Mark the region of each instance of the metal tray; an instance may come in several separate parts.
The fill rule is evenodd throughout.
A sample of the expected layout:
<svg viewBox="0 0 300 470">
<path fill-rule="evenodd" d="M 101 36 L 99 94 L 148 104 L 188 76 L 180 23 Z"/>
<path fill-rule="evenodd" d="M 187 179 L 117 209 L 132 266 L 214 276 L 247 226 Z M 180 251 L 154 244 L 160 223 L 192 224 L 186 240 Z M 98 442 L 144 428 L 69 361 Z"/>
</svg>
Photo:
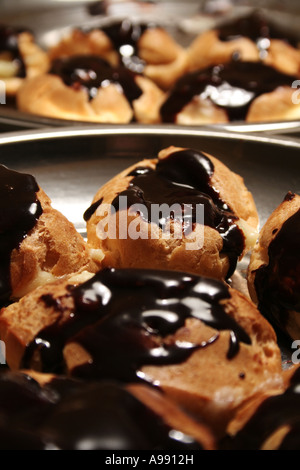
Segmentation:
<svg viewBox="0 0 300 470">
<path fill-rule="evenodd" d="M 89 206 L 98 188 L 116 174 L 141 159 L 156 156 L 158 151 L 170 145 L 193 148 L 210 152 L 243 177 L 248 188 L 252 191 L 260 217 L 260 224 L 263 225 L 270 214 L 283 199 L 288 191 L 300 193 L 300 140 L 283 137 L 271 137 L 260 134 L 245 134 L 207 128 L 203 129 L 177 126 L 112 126 L 103 126 L 99 129 L 92 126 L 76 126 L 64 128 L 5 133 L 0 136 L 0 163 L 16 170 L 34 175 L 39 184 L 51 198 L 53 206 L 62 212 L 85 238 L 85 223 L 83 219 L 83 213 Z M 245 274 L 249 260 L 247 258 L 238 265 L 237 276 L 238 284 L 242 290 L 246 288 Z M 291 347 L 279 334 L 283 364 L 287 368 L 290 363 Z"/>
<path fill-rule="evenodd" d="M 3 4 L 2 21 L 14 25 L 22 25 L 27 27 L 35 33 L 36 40 L 45 50 L 58 42 L 58 40 L 72 28 L 77 26 L 88 27 L 99 26 L 120 18 L 129 17 L 140 22 L 153 20 L 167 29 L 180 44 L 187 46 L 197 34 L 206 29 L 216 25 L 227 17 L 244 15 L 254 8 L 258 7 L 280 24 L 287 27 L 295 33 L 299 34 L 298 26 L 300 9 L 290 3 L 284 8 L 276 9 L 272 2 L 264 3 L 264 8 L 257 2 L 252 2 L 250 7 L 246 5 L 238 6 L 236 2 L 228 3 L 228 8 L 221 13 L 212 14 L 205 11 L 208 3 L 204 1 L 172 2 L 167 1 L 153 2 L 125 1 L 112 0 L 98 3 L 103 5 L 103 9 L 99 9 L 100 14 L 91 14 L 93 2 L 86 0 L 73 2 L 48 0 L 42 3 L 35 0 L 28 0 L 23 3 L 21 8 L 11 1 Z M 0 105 L 0 132 L 4 132 L 51 127 L 86 125 L 86 123 L 61 119 L 55 119 L 33 115 L 18 111 L 13 104 Z M 300 121 L 283 121 L 278 122 L 256 123 L 235 122 L 224 125 L 215 125 L 216 130 L 221 129 L 242 133 L 265 132 L 276 134 L 300 136 Z M 89 124 L 100 129 L 102 124 Z"/>
</svg>

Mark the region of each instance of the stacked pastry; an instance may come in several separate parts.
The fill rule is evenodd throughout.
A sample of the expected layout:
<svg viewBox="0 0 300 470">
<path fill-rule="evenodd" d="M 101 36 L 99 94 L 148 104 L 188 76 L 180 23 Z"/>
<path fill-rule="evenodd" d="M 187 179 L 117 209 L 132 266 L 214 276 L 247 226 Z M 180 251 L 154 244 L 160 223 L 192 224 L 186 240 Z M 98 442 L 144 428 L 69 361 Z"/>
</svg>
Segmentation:
<svg viewBox="0 0 300 470">
<path fill-rule="evenodd" d="M 275 396 L 280 400 L 288 394 L 292 372 L 283 372 L 281 356 L 274 325 L 266 310 L 277 319 L 286 314 L 289 334 L 298 308 L 299 260 L 288 258 L 292 266 L 285 266 L 286 254 L 295 248 L 289 238 L 298 224 L 299 196 L 290 193 L 258 236 L 258 216 L 254 200 L 242 177 L 231 170 L 216 157 L 195 149 L 171 147 L 161 150 L 155 158 L 142 160 L 113 178 L 97 191 L 83 216 L 87 222 L 87 240 L 83 239 L 66 217 L 52 208 L 50 200 L 32 176 L 1 167 L 1 285 L 0 340 L 5 344 L 7 367 L 0 375 L 0 394 L 3 404 L 8 395 L 16 397 L 9 406 L 0 408 L 2 444 L 4 448 L 46 448 L 149 449 L 215 449 L 227 446 L 237 448 L 247 447 L 252 438 L 242 439 L 251 414 L 246 411 Z M 252 299 L 233 284 L 238 262 L 253 249 L 249 271 L 249 283 Z M 272 297 L 273 292 L 279 295 L 278 282 L 283 290 L 282 301 Z M 268 448 L 267 436 L 257 447 Z M 284 276 L 277 278 L 278 266 L 284 270 Z M 252 273 L 263 278 L 256 284 Z"/>
<path fill-rule="evenodd" d="M 300 114 L 299 100 L 294 98 L 294 85 L 300 77 L 300 52 L 297 39 L 279 28 L 257 11 L 248 16 L 227 22 L 215 29 L 207 31 L 194 38 L 187 47 L 180 45 L 164 27 L 153 24 L 132 22 L 126 19 L 90 29 L 74 28 L 47 52 L 48 68 L 32 78 L 29 73 L 17 94 L 17 105 L 20 110 L 38 115 L 70 120 L 106 123 L 171 123 L 192 125 L 238 121 L 254 122 L 298 119 Z"/>
</svg>

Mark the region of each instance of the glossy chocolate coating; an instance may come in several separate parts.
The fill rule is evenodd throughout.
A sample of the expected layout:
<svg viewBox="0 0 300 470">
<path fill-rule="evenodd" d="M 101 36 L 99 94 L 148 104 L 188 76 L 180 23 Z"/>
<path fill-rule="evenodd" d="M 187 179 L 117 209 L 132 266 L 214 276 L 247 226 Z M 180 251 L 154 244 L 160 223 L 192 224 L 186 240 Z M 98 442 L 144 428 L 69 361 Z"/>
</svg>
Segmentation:
<svg viewBox="0 0 300 470">
<path fill-rule="evenodd" d="M 289 311 L 299 312 L 300 316 L 300 209 L 285 221 L 268 247 L 268 254 L 269 260 L 268 265 L 264 265 L 255 272 L 255 287 L 257 294 L 259 309 L 270 321 L 278 326 L 284 331 L 289 319 Z M 290 193 L 287 197 L 291 197 Z"/>
<path fill-rule="evenodd" d="M 223 247 L 222 252 L 228 256 L 231 265 L 226 276 L 230 277 L 234 271 L 239 257 L 243 251 L 245 244 L 244 235 L 236 224 L 237 218 L 225 202 L 221 200 L 219 193 L 214 188 L 211 182 L 211 177 L 214 171 L 214 167 L 210 159 L 201 152 L 191 149 L 172 152 L 168 157 L 158 160 L 155 170 L 148 168 L 139 167 L 128 175 L 134 177 L 130 182 L 128 189 L 120 193 L 112 202 L 113 207 L 118 211 L 120 203 L 120 196 L 126 196 L 128 208 L 137 203 L 141 217 L 148 222 L 154 222 L 162 228 L 167 221 L 162 219 L 156 220 L 151 209 L 152 204 L 162 205 L 166 204 L 170 207 L 183 207 L 178 213 L 171 214 L 173 218 L 180 221 L 186 235 L 193 230 L 193 225 L 196 221 L 197 211 L 197 205 L 204 205 L 204 224 L 217 230 L 223 239 Z"/>
<path fill-rule="evenodd" d="M 283 73 L 261 62 L 249 62 L 233 61 L 223 65 L 213 66 L 206 69 L 189 73 L 180 78 L 170 92 L 160 111 L 163 122 L 175 122 L 178 114 L 196 97 L 200 97 L 203 99 L 208 99 L 217 107 L 226 111 L 229 121 L 245 120 L 250 106 L 256 98 L 265 93 L 271 92 L 281 86 L 286 86 L 291 87 L 291 83 L 298 78 Z"/>
<path fill-rule="evenodd" d="M 139 56 L 138 44 L 139 40 L 147 28 L 151 27 L 151 24 L 137 23 L 132 22 L 128 19 L 117 22 L 101 27 L 101 29 L 110 39 L 119 55 L 122 64 L 129 69 L 137 73 L 142 73 L 146 64 Z"/>
<path fill-rule="evenodd" d="M 18 72 L 17 76 L 23 79 L 26 75 L 26 71 L 24 62 L 19 49 L 18 40 L 18 35 L 25 31 L 20 28 L 16 28 L 12 26 L 4 25 L 0 25 L 0 53 L 9 53 L 13 61 L 15 61 L 18 65 Z"/>
<path fill-rule="evenodd" d="M 162 449 L 186 450 L 190 449 L 201 450 L 202 446 L 191 437 L 184 434 L 172 433 L 172 428 L 164 422 L 162 418 L 136 398 L 128 391 L 115 382 L 84 382 L 62 376 L 55 377 L 42 387 L 28 375 L 8 372 L 0 375 L 0 450 L 44 450 L 49 449 L 66 450 L 146 450 Z"/>
<path fill-rule="evenodd" d="M 70 287 L 68 295 L 72 296 L 75 308 L 63 323 L 59 320 L 53 325 L 42 330 L 28 347 L 24 359 L 24 366 L 28 368 L 33 353 L 38 350 L 41 356 L 44 371 L 59 371 L 63 366 L 62 350 L 65 344 L 75 342 L 81 345 L 93 359 L 82 366 L 78 366 L 71 371 L 73 376 L 89 378 L 121 380 L 126 383 L 145 379 L 139 370 L 146 365 L 166 365 L 182 363 L 196 350 L 209 346 L 219 338 L 218 330 L 231 330 L 227 359 L 231 359 L 238 353 L 240 341 L 251 345 L 251 340 L 245 331 L 227 314 L 221 301 L 230 298 L 228 287 L 222 282 L 177 272 L 127 269 L 107 269 L 99 272 L 88 281 L 78 287 Z M 182 344 L 165 340 L 183 326 L 187 318 L 196 318 L 217 330 L 207 341 L 200 344 Z M 46 305 L 53 307 L 63 315 L 59 300 L 53 301 L 52 296 L 42 299 Z"/>
<path fill-rule="evenodd" d="M 13 250 L 18 248 L 21 242 L 35 225 L 42 212 L 41 205 L 37 198 L 37 193 L 39 188 L 33 176 L 17 172 L 0 164 L 0 303 L 4 302 L 8 300 L 11 294 L 10 265 L 11 254 Z"/>
<path fill-rule="evenodd" d="M 300 416 L 299 412 L 300 406 L 300 369 L 297 369 L 293 376 L 289 388 L 282 394 L 267 398 L 258 408 L 253 415 L 234 439 L 224 439 L 224 448 L 231 448 L 235 450 L 260 450 L 267 439 L 271 436 L 279 429 L 283 427 L 288 428 L 277 448 L 279 450 L 298 450 L 300 445 Z"/>
<path fill-rule="evenodd" d="M 130 103 L 142 94 L 141 90 L 134 80 L 134 74 L 124 67 L 113 67 L 103 59 L 96 56 L 85 55 L 81 56 L 74 56 L 67 58 L 61 58 L 54 60 L 49 73 L 59 76 L 67 86 L 77 89 L 85 89 L 90 100 L 96 96 L 99 88 L 107 85 L 111 83 L 115 84 L 119 86 Z"/>
</svg>

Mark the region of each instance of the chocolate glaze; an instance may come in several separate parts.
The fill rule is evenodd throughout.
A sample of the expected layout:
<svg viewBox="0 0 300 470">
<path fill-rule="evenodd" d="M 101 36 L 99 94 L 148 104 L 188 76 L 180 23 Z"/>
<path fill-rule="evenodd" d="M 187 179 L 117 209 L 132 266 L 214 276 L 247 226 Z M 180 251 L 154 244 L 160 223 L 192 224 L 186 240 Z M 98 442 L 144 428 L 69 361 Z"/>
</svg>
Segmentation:
<svg viewBox="0 0 300 470">
<path fill-rule="evenodd" d="M 11 26 L 0 24 L 0 54 L 4 52 L 8 52 L 12 58 L 12 60 L 16 62 L 18 66 L 18 72 L 17 76 L 23 79 L 26 75 L 26 71 L 24 62 L 19 49 L 18 40 L 18 35 L 24 31 L 24 29 L 18 28 Z"/>
<path fill-rule="evenodd" d="M 155 169 L 139 167 L 127 176 L 134 176 L 129 184 L 128 189 L 122 192 L 113 200 L 112 206 L 119 211 L 120 201 L 120 196 L 126 196 L 128 208 L 135 204 L 139 205 L 141 217 L 148 222 L 155 222 L 162 228 L 167 221 L 163 219 L 155 220 L 151 210 L 152 204 L 166 204 L 170 207 L 177 204 L 187 211 L 181 210 L 177 213 L 171 214 L 174 219 L 178 219 L 182 224 L 183 230 L 187 235 L 193 228 L 197 213 L 196 209 L 199 204 L 204 205 L 204 224 L 217 230 L 223 239 L 223 247 L 222 252 L 229 257 L 230 265 L 227 275 L 229 278 L 235 270 L 238 258 L 243 251 L 245 244 L 244 235 L 236 224 L 237 218 L 225 202 L 221 200 L 220 196 L 211 183 L 211 178 L 214 168 L 210 159 L 201 152 L 191 149 L 174 152 L 167 157 L 158 161 Z"/>
<path fill-rule="evenodd" d="M 289 311 L 300 312 L 300 209 L 296 213 L 287 219 L 276 233 L 275 237 L 271 242 L 268 248 L 269 263 L 258 269 L 255 273 L 255 287 L 257 294 L 259 309 L 270 321 L 280 327 L 284 331 L 289 319 Z"/>
<path fill-rule="evenodd" d="M 260 12 L 258 11 L 254 11 L 249 15 L 237 18 L 229 21 L 218 27 L 218 36 L 221 41 L 228 41 L 240 38 L 241 37 L 247 37 L 256 43 L 262 57 L 263 59 L 268 52 L 270 44 L 270 39 L 279 39 L 290 44 L 294 47 L 298 47 L 299 39 L 289 31 L 277 25 Z"/>
<path fill-rule="evenodd" d="M 267 439 L 277 430 L 282 427 L 286 426 L 290 428 L 279 445 L 278 450 L 298 450 L 300 446 L 300 417 L 299 413 L 300 405 L 300 369 L 296 369 L 289 386 L 285 393 L 275 396 L 267 398 L 258 408 L 254 414 L 239 433 L 233 439 L 225 439 L 222 447 L 237 450 L 259 450 Z"/>
<path fill-rule="evenodd" d="M 139 56 L 138 44 L 139 40 L 147 28 L 151 28 L 151 24 L 135 23 L 127 19 L 104 26 L 100 28 L 110 39 L 119 55 L 121 63 L 126 67 L 137 73 L 142 73 L 146 64 Z"/>
<path fill-rule="evenodd" d="M 168 425 L 153 411 L 137 399 L 128 391 L 115 382 L 83 382 L 62 376 L 54 378 L 43 387 L 26 374 L 9 373 L 0 375 L 0 450 L 44 450 L 48 449 L 65 450 L 152 450 L 156 449 L 201 450 L 202 446 L 191 437 L 183 434 L 176 438 L 172 438 L 172 428 Z M 9 402 L 9 407 L 4 406 Z"/>
<path fill-rule="evenodd" d="M 61 58 L 54 60 L 49 73 L 59 76 L 67 86 L 77 89 L 84 89 L 88 92 L 88 96 L 90 100 L 96 96 L 99 88 L 110 83 L 118 85 L 122 90 L 127 99 L 131 103 L 141 95 L 142 91 L 136 83 L 134 79 L 134 74 L 129 70 L 124 67 L 113 67 L 106 61 L 100 57 L 89 55 L 75 56 L 65 58 Z"/>
<path fill-rule="evenodd" d="M 147 380 L 140 371 L 144 365 L 164 365 L 183 363 L 196 349 L 207 347 L 219 337 L 218 333 L 214 333 L 209 340 L 200 344 L 178 344 L 167 339 L 183 326 L 187 318 L 196 318 L 217 330 L 231 330 L 227 358 L 231 360 L 238 352 L 240 342 L 251 344 L 249 336 L 225 311 L 221 301 L 230 297 L 228 287 L 221 282 L 177 272 L 146 270 L 122 269 L 116 270 L 107 268 L 96 274 L 92 279 L 77 287 L 70 287 L 68 295 L 73 296 L 74 308 L 68 319 L 61 323 L 60 318 L 55 324 L 42 330 L 27 348 L 23 366 L 29 368 L 33 352 L 40 351 L 44 371 L 61 371 L 63 367 L 62 349 L 66 343 L 75 342 L 81 345 L 90 355 L 92 360 L 88 363 L 71 370 L 73 376 L 102 379 L 111 379 L 129 382 Z M 43 299 L 47 305 L 56 306 L 51 299 Z M 63 314 L 58 305 L 57 311 Z"/>
<path fill-rule="evenodd" d="M 8 300 L 11 294 L 10 267 L 10 260 L 12 251 L 18 248 L 23 239 L 27 236 L 28 233 L 35 225 L 42 212 L 41 205 L 37 198 L 37 193 L 39 188 L 33 176 L 26 174 L 19 173 L 0 164 L 0 302 L 2 303 Z"/>
<path fill-rule="evenodd" d="M 250 106 L 256 98 L 265 93 L 271 92 L 281 86 L 286 86 L 291 87 L 291 83 L 298 78 L 283 73 L 261 62 L 249 62 L 233 61 L 226 64 L 210 67 L 203 70 L 193 72 L 186 74 L 178 80 L 166 99 L 161 108 L 160 112 L 163 122 L 175 122 L 177 116 L 183 109 L 188 104 L 195 98 L 200 96 L 204 99 L 208 99 L 216 106 L 226 111 L 229 121 L 241 120 L 245 120 Z"/>
</svg>

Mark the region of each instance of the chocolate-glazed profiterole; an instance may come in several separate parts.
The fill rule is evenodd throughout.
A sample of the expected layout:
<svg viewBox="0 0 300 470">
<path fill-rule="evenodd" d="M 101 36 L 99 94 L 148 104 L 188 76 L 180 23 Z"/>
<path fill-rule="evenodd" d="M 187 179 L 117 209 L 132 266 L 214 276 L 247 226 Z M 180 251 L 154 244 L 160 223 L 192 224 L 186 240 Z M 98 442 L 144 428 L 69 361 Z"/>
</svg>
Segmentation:
<svg viewBox="0 0 300 470">
<path fill-rule="evenodd" d="M 125 384 L 134 383 L 157 385 L 168 396 L 190 412 L 195 413 L 214 427 L 218 432 L 222 432 L 227 421 L 245 400 L 262 389 L 276 388 L 281 382 L 281 358 L 274 331 L 248 298 L 220 281 L 179 272 L 150 270 L 105 268 L 86 280 L 71 277 L 39 288 L 1 311 L 0 320 L 0 337 L 6 344 L 7 362 L 12 369 L 27 368 L 46 372 L 65 374 L 87 380 L 116 380 Z"/>
<path fill-rule="evenodd" d="M 142 161 L 125 170 L 99 189 L 90 208 L 86 212 L 88 244 L 94 248 L 100 247 L 105 255 L 103 265 L 113 267 L 143 267 L 163 269 L 177 269 L 218 278 L 229 278 L 235 270 L 237 262 L 255 241 L 258 218 L 254 202 L 241 177 L 233 173 L 217 159 L 197 150 L 170 147 L 160 152 L 156 159 Z M 168 213 L 155 213 L 154 208 L 161 208 L 162 212 L 164 207 L 170 209 Z M 117 229 L 111 231 L 104 226 L 107 222 Z M 131 234 L 132 225 L 137 226 L 138 233 Z M 203 218 L 199 211 L 203 208 Z"/>
<path fill-rule="evenodd" d="M 0 301 L 2 305 L 9 301 L 20 297 L 38 285 L 58 277 L 84 268 L 96 270 L 100 264 L 95 262 L 96 258 L 92 261 L 92 255 L 81 236 L 77 233 L 73 225 L 59 212 L 52 208 L 50 199 L 38 185 L 35 179 L 32 175 L 21 173 L 0 165 Z"/>
<path fill-rule="evenodd" d="M 161 450 L 211 450 L 215 448 L 214 438 L 207 428 L 188 417 L 174 404 L 160 393 L 145 386 L 124 387 L 116 382 L 85 382 L 67 377 L 47 374 L 37 374 L 30 371 L 8 372 L 0 375 L 0 395 L 1 399 L 0 412 L 1 421 L 0 430 L 0 448 L 4 450 Z"/>
<path fill-rule="evenodd" d="M 113 66 L 103 59 L 94 55 L 82 55 L 60 58 L 54 60 L 48 73 L 45 75 L 32 80 L 27 80 L 18 92 L 17 101 L 19 109 L 25 111 L 50 117 L 74 120 L 115 123 L 127 123 L 132 121 L 149 122 L 156 122 L 160 119 L 158 111 L 164 96 L 163 92 L 153 83 L 145 77 L 136 74 L 122 66 Z"/>
<path fill-rule="evenodd" d="M 300 443 L 300 417 L 299 413 L 300 395 L 299 391 L 300 379 L 300 371 L 299 366 L 293 367 L 284 373 L 286 383 L 281 393 L 267 393 L 258 398 L 249 401 L 246 406 L 239 411 L 234 419 L 228 426 L 228 437 L 221 446 L 227 449 L 244 450 L 298 450 Z"/>
<path fill-rule="evenodd" d="M 253 299 L 257 303 L 260 310 L 269 320 L 293 339 L 299 339 L 300 329 L 300 231 L 300 196 L 293 193 L 288 193 L 283 201 L 270 216 L 261 231 L 257 244 L 254 249 L 250 260 L 248 278 L 249 290 Z"/>
<path fill-rule="evenodd" d="M 63 38 L 49 52 L 51 60 L 60 57 L 67 57 L 79 54 L 93 54 L 104 58 L 114 65 L 121 64 L 135 73 L 142 74 L 155 82 L 160 87 L 167 90 L 187 68 L 186 51 L 164 28 L 153 23 L 135 22 L 127 18 L 120 21 L 115 21 L 86 31 L 76 28 Z"/>
<path fill-rule="evenodd" d="M 300 51 L 298 47 L 299 41 L 299 37 L 286 28 L 281 27 L 261 12 L 257 11 L 253 11 L 249 15 L 230 19 L 212 29 L 198 35 L 188 48 L 188 52 L 189 70 L 195 70 L 222 63 L 230 62 L 234 57 L 238 57 L 241 61 L 252 61 L 265 63 L 285 73 L 299 76 L 300 70 Z"/>
<path fill-rule="evenodd" d="M 215 122 L 225 122 L 239 120 L 243 120 L 248 122 L 274 120 L 300 115 L 300 107 L 293 103 L 292 97 L 294 90 L 290 87 L 297 77 L 286 74 L 260 62 L 251 62 L 233 61 L 227 63 L 192 72 L 181 77 L 169 92 L 160 110 L 162 121 L 183 124 L 191 124 Z"/>
<path fill-rule="evenodd" d="M 31 32 L 23 28 L 0 24 L 0 79 L 5 83 L 6 93 L 10 96 L 14 96 L 18 89 L 21 85 L 25 78 L 38 75 L 40 73 L 45 73 L 49 65 L 48 55 L 35 44 L 34 36 Z"/>
</svg>

